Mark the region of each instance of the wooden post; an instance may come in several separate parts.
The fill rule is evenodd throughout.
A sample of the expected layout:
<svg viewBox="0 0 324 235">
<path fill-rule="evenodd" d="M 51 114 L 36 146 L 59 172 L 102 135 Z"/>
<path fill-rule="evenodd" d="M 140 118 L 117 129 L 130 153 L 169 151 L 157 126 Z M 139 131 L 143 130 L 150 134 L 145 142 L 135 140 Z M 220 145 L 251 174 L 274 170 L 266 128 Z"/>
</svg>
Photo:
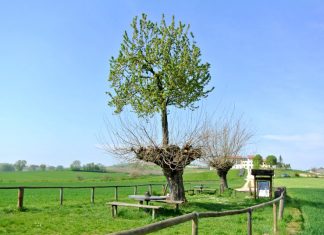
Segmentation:
<svg viewBox="0 0 324 235">
<path fill-rule="evenodd" d="M 117 209 L 117 205 L 113 205 L 112 208 L 112 217 L 116 217 L 118 212 Z"/>
<path fill-rule="evenodd" d="M 63 197 L 64 199 L 63 191 L 63 187 L 61 187 L 60 190 L 60 204 L 62 207 L 63 203 Z"/>
<path fill-rule="evenodd" d="M 94 204 L 95 192 L 95 187 L 92 187 L 91 192 L 91 203 Z"/>
<path fill-rule="evenodd" d="M 137 186 L 138 185 L 134 186 L 134 195 L 137 195 Z"/>
<path fill-rule="evenodd" d="M 24 190 L 24 187 L 19 187 L 18 190 L 18 201 L 17 206 L 19 210 L 22 210 L 23 208 Z"/>
<path fill-rule="evenodd" d="M 254 174 L 254 199 L 256 199 L 257 185 L 256 177 Z"/>
<path fill-rule="evenodd" d="M 272 190 L 273 192 L 272 187 L 273 187 L 272 180 L 272 176 L 270 176 L 270 193 L 269 191 L 270 195 L 270 199 L 272 199 L 272 193 L 273 195 Z"/>
<path fill-rule="evenodd" d="M 149 184 L 149 192 L 151 196 L 152 194 L 152 186 L 153 185 Z"/>
<path fill-rule="evenodd" d="M 282 220 L 283 219 L 284 205 L 284 198 L 282 197 L 279 202 L 279 220 Z"/>
<path fill-rule="evenodd" d="M 276 203 L 273 203 L 273 230 L 275 234 L 277 231 L 277 207 Z"/>
<path fill-rule="evenodd" d="M 115 186 L 115 201 L 118 201 L 118 186 Z"/>
<path fill-rule="evenodd" d="M 195 216 L 192 220 L 192 235 L 198 235 L 198 215 L 199 214 L 195 213 Z"/>
<path fill-rule="evenodd" d="M 247 226 L 247 233 L 248 235 L 252 235 L 252 209 L 249 209 L 248 213 Z"/>
</svg>

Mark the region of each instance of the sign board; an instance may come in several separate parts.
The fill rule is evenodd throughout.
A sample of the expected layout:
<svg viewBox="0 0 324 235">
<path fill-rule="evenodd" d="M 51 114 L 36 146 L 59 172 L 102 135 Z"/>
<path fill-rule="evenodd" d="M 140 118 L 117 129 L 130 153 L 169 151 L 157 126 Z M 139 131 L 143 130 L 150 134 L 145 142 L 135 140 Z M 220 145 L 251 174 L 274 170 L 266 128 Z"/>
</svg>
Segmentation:
<svg viewBox="0 0 324 235">
<path fill-rule="evenodd" d="M 258 181 L 257 186 L 258 184 L 258 196 L 261 197 L 270 197 L 270 181 Z"/>
</svg>

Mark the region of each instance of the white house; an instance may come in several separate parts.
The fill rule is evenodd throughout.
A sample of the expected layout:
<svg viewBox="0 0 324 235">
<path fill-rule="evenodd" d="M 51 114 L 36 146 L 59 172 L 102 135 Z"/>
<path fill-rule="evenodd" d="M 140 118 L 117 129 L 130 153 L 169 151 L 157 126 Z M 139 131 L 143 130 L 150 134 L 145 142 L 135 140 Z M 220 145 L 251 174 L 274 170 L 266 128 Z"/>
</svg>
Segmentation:
<svg viewBox="0 0 324 235">
<path fill-rule="evenodd" d="M 250 156 L 242 157 L 243 156 L 232 157 L 235 161 L 235 163 L 232 169 L 246 169 L 250 171 L 252 168 L 253 170 L 253 161 L 254 155 L 248 155 Z M 261 162 L 260 168 L 266 169 L 275 168 L 277 167 L 275 165 L 271 167 L 270 165 L 266 164 L 266 162 L 264 161 Z"/>
<path fill-rule="evenodd" d="M 244 169 L 251 170 L 253 167 L 253 157 L 255 156 L 251 155 L 250 155 L 245 157 L 241 156 L 232 157 L 235 161 L 234 165 L 233 165 L 232 169 Z"/>
</svg>

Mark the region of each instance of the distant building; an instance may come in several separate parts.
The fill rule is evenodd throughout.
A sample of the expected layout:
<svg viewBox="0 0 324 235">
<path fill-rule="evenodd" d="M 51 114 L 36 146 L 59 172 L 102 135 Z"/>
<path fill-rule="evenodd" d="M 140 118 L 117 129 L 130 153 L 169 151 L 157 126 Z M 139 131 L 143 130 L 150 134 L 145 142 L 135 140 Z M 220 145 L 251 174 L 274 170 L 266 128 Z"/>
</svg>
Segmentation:
<svg viewBox="0 0 324 235">
<path fill-rule="evenodd" d="M 235 161 L 235 163 L 232 169 L 245 169 L 249 170 L 253 169 L 253 161 L 254 155 L 250 155 L 245 157 L 241 156 L 232 157 Z M 263 161 L 260 166 L 260 168 L 264 169 L 275 168 L 277 167 L 275 165 L 271 167 L 270 165 L 266 164 L 266 163 L 267 162 Z"/>
<path fill-rule="evenodd" d="M 241 156 L 236 156 L 231 158 L 234 159 L 235 162 L 232 168 L 233 169 L 244 169 L 251 170 L 253 167 L 253 159 L 254 155 L 250 155 L 245 157 Z"/>
</svg>

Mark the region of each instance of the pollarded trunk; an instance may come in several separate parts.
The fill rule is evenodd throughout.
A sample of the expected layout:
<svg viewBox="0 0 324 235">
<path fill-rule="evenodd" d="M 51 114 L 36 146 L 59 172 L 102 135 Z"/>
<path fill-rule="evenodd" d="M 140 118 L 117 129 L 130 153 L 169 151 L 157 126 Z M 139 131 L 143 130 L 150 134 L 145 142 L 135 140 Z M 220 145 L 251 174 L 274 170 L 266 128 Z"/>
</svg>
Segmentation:
<svg viewBox="0 0 324 235">
<path fill-rule="evenodd" d="M 228 189 L 227 176 L 228 170 L 226 171 L 227 170 L 223 170 L 217 169 L 217 174 L 220 178 L 220 185 L 222 190 L 224 189 Z"/>
<path fill-rule="evenodd" d="M 183 168 L 182 170 L 178 169 L 176 170 L 172 170 L 168 168 L 163 168 L 163 172 L 167 180 L 169 186 L 170 194 L 170 198 L 171 200 L 182 201 L 186 202 L 185 191 L 183 181 Z"/>
</svg>

